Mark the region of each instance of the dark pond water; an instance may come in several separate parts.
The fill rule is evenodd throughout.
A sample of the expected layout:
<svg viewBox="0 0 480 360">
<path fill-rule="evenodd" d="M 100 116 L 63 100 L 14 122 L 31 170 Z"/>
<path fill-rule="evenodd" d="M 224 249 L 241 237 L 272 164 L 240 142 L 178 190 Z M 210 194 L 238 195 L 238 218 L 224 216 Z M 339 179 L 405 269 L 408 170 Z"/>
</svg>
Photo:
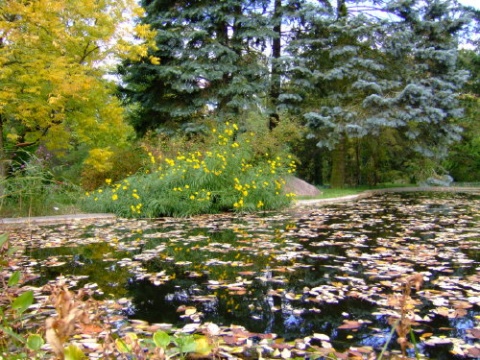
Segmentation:
<svg viewBox="0 0 480 360">
<path fill-rule="evenodd" d="M 391 305 L 391 298 L 400 293 L 401 280 L 413 273 L 422 273 L 425 282 L 420 290 L 413 290 L 412 297 L 417 300 L 414 311 L 419 324 L 414 327 L 419 350 L 428 357 L 439 359 L 452 359 L 451 349 L 462 349 L 475 341 L 468 331 L 480 325 L 480 195 L 468 193 L 389 193 L 351 203 L 276 214 L 244 215 L 220 215 L 181 220 L 167 219 L 117 222 L 75 230 L 75 236 L 67 229 L 45 228 L 44 239 L 58 239 L 55 246 L 39 248 L 33 244 L 26 252 L 39 275 L 38 285 L 62 275 L 70 279 L 73 285 L 94 287 L 98 297 L 131 299 L 123 311 L 129 318 L 146 320 L 152 323 L 171 323 L 179 327 L 192 322 L 213 322 L 223 326 L 240 325 L 255 333 L 275 333 L 288 341 L 319 333 L 329 335 L 334 349 L 343 350 L 355 346 L 370 346 L 379 351 L 388 340 L 391 329 L 388 318 L 396 311 Z M 177 310 L 183 307 L 196 308 L 196 313 L 187 316 Z M 347 329 L 339 327 L 349 321 L 359 323 L 358 327 Z M 445 346 L 430 339 L 449 338 Z M 395 335 L 389 345 L 396 349 Z"/>
</svg>

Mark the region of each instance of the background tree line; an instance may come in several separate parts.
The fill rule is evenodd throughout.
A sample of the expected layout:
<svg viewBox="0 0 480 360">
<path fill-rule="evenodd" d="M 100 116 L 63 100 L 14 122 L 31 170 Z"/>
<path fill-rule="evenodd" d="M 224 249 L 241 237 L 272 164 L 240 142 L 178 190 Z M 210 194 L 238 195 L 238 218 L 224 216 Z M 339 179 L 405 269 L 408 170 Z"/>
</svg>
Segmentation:
<svg viewBox="0 0 480 360">
<path fill-rule="evenodd" d="M 449 149 L 463 137 L 465 147 L 474 127 L 477 93 L 472 85 L 475 79 L 477 52 L 476 36 L 478 11 L 462 6 L 455 1 L 362 1 L 250 0 L 244 1 L 228 0 L 216 2 L 155 0 L 141 2 L 147 13 L 141 20 L 155 31 L 157 48 L 150 54 L 161 59 L 161 65 L 144 62 L 124 62 L 120 68 L 123 81 L 122 94 L 126 103 L 132 106 L 132 123 L 138 134 L 175 129 L 190 129 L 208 115 L 220 121 L 231 118 L 241 120 L 253 113 L 261 113 L 264 122 L 271 127 L 284 120 L 294 121 L 303 129 L 304 137 L 291 146 L 299 160 L 301 176 L 314 183 L 336 186 L 368 184 L 402 179 L 414 181 L 441 171 L 451 171 L 459 181 L 473 179 L 465 161 L 451 157 L 445 162 Z M 454 154 L 472 156 L 472 152 L 456 145 Z M 468 43 L 473 50 L 458 51 Z M 469 158 L 470 166 L 478 162 Z"/>
<path fill-rule="evenodd" d="M 0 2 L 0 167 L 1 191 L 20 185 L 12 180 L 25 180 L 25 173 L 41 171 L 41 182 L 54 181 L 92 189 L 102 185 L 105 179 L 119 180 L 143 167 L 152 152 L 160 154 L 183 150 L 200 141 L 209 124 L 232 121 L 239 125 L 239 133 L 247 131 L 253 124 L 270 130 L 256 140 L 265 149 L 278 149 L 278 140 L 297 158 L 299 176 L 315 184 L 338 187 L 395 181 L 414 182 L 436 174 L 451 173 L 457 181 L 476 181 L 478 176 L 480 149 L 478 129 L 478 10 L 463 6 L 456 1 L 424 0 L 367 1 L 355 0 L 240 0 L 202 1 L 142 0 L 139 7 L 134 1 L 45 0 L 23 1 L 4 0 Z"/>
</svg>

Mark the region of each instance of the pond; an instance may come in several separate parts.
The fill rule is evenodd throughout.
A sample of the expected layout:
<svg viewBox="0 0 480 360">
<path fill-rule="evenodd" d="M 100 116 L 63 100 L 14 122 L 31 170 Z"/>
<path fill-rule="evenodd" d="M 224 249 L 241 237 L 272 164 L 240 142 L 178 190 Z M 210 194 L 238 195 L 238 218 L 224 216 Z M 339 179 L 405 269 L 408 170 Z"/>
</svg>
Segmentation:
<svg viewBox="0 0 480 360">
<path fill-rule="evenodd" d="M 39 228 L 27 234 L 17 233 L 14 237 L 25 244 L 23 264 L 39 276 L 30 283 L 38 287 L 60 278 L 75 288 L 86 287 L 94 290 L 96 299 L 114 299 L 121 307 L 118 314 L 126 318 L 143 320 L 149 323 L 171 324 L 186 331 L 193 331 L 202 323 L 212 322 L 226 328 L 243 327 L 253 343 L 260 343 L 265 334 L 271 334 L 289 344 L 302 341 L 312 347 L 333 349 L 339 353 L 358 354 L 365 357 L 380 353 L 384 346 L 393 353 L 401 351 L 392 325 L 401 312 L 399 305 L 406 278 L 419 273 L 424 283 L 411 290 L 411 305 L 405 310 L 412 319 L 416 347 L 407 351 L 411 357 L 416 350 L 427 358 L 442 359 L 469 358 L 479 357 L 480 314 L 480 195 L 475 193 L 404 192 L 379 194 L 354 202 L 304 209 L 295 208 L 285 212 L 250 215 L 221 214 L 184 219 L 127 220 L 101 221 L 85 226 L 78 224 Z"/>
</svg>

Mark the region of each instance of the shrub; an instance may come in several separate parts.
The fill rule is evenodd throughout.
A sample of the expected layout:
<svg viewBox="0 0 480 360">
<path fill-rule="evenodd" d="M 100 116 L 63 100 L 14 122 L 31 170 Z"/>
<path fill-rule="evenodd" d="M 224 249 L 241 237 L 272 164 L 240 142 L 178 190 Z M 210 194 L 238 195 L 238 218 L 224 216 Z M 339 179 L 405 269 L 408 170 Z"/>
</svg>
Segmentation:
<svg viewBox="0 0 480 360">
<path fill-rule="evenodd" d="M 81 176 L 81 185 L 86 190 L 91 191 L 104 185 L 107 178 L 113 181 L 117 181 L 135 173 L 144 166 L 148 160 L 146 152 L 140 147 L 130 147 L 128 148 L 122 148 L 94 149 L 90 150 L 88 158 L 84 161 Z"/>
<path fill-rule="evenodd" d="M 149 153 L 150 168 L 118 182 L 108 179 L 104 188 L 88 193 L 83 204 L 86 211 L 111 212 L 123 217 L 187 216 L 204 213 L 214 213 L 231 210 L 241 212 L 277 209 L 288 205 L 294 195 L 283 192 L 284 176 L 295 171 L 295 161 L 289 154 L 280 152 L 276 154 L 261 151 L 253 146 L 258 138 L 258 134 L 245 127 L 240 131 L 238 126 L 227 122 L 217 128 L 213 127 L 202 143 L 195 149 L 170 157 Z M 207 144 L 208 148 L 199 150 Z"/>
</svg>

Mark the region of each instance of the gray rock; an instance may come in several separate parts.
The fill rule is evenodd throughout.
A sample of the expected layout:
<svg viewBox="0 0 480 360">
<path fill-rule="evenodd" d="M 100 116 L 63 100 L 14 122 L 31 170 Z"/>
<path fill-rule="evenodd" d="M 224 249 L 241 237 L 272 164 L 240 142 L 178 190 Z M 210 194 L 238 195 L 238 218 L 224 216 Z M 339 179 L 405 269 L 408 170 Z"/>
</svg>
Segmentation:
<svg viewBox="0 0 480 360">
<path fill-rule="evenodd" d="M 449 187 L 453 181 L 453 178 L 449 175 L 442 175 L 444 176 L 430 177 L 421 185 L 428 186 L 445 187 Z"/>
<path fill-rule="evenodd" d="M 285 193 L 294 193 L 298 196 L 318 196 L 322 194 L 320 190 L 314 186 L 299 178 L 292 176 L 286 178 Z"/>
</svg>

